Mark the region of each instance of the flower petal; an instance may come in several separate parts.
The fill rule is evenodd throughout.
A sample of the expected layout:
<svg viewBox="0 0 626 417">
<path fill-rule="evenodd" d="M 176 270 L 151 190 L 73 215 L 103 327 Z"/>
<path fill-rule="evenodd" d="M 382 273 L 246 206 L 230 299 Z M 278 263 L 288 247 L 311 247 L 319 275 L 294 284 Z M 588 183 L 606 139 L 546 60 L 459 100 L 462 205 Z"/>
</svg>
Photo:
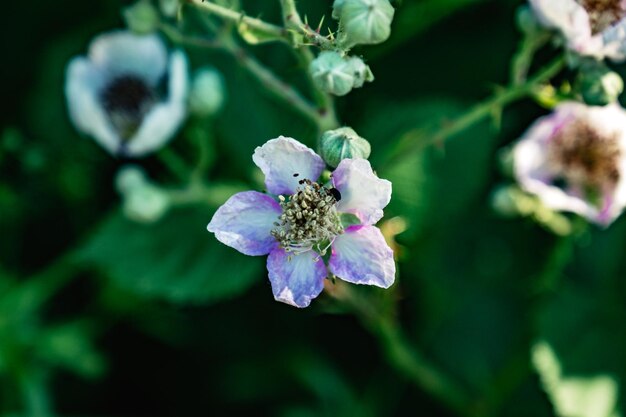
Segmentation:
<svg viewBox="0 0 626 417">
<path fill-rule="evenodd" d="M 327 275 L 327 270 L 321 257 L 313 251 L 304 252 L 297 255 L 287 253 L 281 248 L 276 248 L 270 254 L 267 260 L 267 267 L 270 281 L 275 299 L 282 302 L 301 308 L 309 306 L 311 300 L 315 298 L 322 292 L 324 285 L 324 280 Z"/>
<path fill-rule="evenodd" d="M 332 244 L 332 254 L 329 261 L 329 268 L 332 273 L 344 281 L 359 284 L 373 285 L 384 288 L 388 288 L 394 283 L 396 270 L 392 249 L 387 244 L 380 230 L 373 226 L 357 226 L 348 227 L 343 234 L 338 236 Z"/>
<path fill-rule="evenodd" d="M 166 72 L 168 63 L 167 49 L 159 36 L 154 34 L 148 35 L 138 35 L 128 31 L 117 30 L 100 35 L 90 44 L 89 57 L 96 66 L 102 70 L 110 73 L 110 77 L 130 73 L 138 75 L 145 79 L 152 85 L 156 85 Z"/>
<path fill-rule="evenodd" d="M 591 38 L 591 27 L 588 13 L 579 3 L 574 0 L 530 0 L 530 5 L 541 23 L 546 27 L 560 30 L 571 44 L 582 40 Z"/>
<path fill-rule="evenodd" d="M 281 212 L 281 206 L 269 196 L 255 191 L 248 191 L 235 194 L 223 205 L 217 210 L 209 224 L 207 230 L 214 233 L 217 239 L 224 244 L 229 246 L 246 255 L 255 256 L 264 255 L 270 252 L 277 244 L 276 240 L 270 233 Z"/>
<path fill-rule="evenodd" d="M 293 194 L 298 186 L 298 181 L 302 179 L 308 179 L 312 181 L 316 181 L 324 169 L 325 164 L 321 157 L 311 149 L 299 142 L 291 138 L 281 136 L 266 142 L 262 147 L 257 147 L 253 156 L 254 163 L 261 169 L 265 176 L 265 184 L 269 192 L 275 194 Z"/>
<path fill-rule="evenodd" d="M 67 68 L 66 77 L 65 92 L 68 105 L 70 118 L 78 130 L 92 137 L 110 153 L 117 154 L 121 141 L 109 121 L 108 116 L 99 101 L 98 92 L 105 81 L 106 75 L 84 58 L 78 57 L 71 60 Z"/>
<path fill-rule="evenodd" d="M 175 51 L 171 56 L 169 75 L 169 96 L 167 102 L 155 105 L 145 117 L 139 129 L 124 148 L 124 152 L 129 156 L 141 156 L 160 148 L 174 136 L 186 117 L 186 99 L 188 91 L 188 80 L 187 61 L 185 55 L 179 51 Z"/>
<path fill-rule="evenodd" d="M 566 102 L 559 105 L 552 114 L 541 118 L 530 127 L 513 150 L 514 174 L 518 182 L 524 190 L 537 196 L 545 206 L 553 210 L 573 212 L 582 216 L 595 223 L 607 225 L 617 218 L 626 206 L 626 113 L 619 105 L 599 106 L 588 106 L 578 103 Z M 618 164 L 620 179 L 615 187 L 602 191 L 602 201 L 600 207 L 587 200 L 579 188 L 572 186 L 562 187 L 554 184 L 556 174 L 551 171 L 548 148 L 552 139 L 566 124 L 575 122 L 583 120 L 600 136 L 616 136 L 617 143 L 621 150 L 621 154 Z"/>
<path fill-rule="evenodd" d="M 369 225 L 374 224 L 383 217 L 383 209 L 390 202 L 392 189 L 391 183 L 386 180 L 378 178 L 372 170 L 369 161 L 362 159 L 343 159 L 332 174 L 333 186 L 338 189 L 341 194 L 341 199 L 337 205 L 337 210 L 340 212 L 350 213 L 355 215 L 365 224 Z"/>
</svg>

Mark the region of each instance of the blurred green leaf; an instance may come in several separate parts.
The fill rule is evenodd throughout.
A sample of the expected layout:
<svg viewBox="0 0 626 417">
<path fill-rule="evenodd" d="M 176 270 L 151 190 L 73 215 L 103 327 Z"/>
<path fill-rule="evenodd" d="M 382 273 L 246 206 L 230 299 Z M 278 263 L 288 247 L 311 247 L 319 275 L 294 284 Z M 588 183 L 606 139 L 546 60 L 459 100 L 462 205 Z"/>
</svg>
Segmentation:
<svg viewBox="0 0 626 417">
<path fill-rule="evenodd" d="M 76 322 L 66 323 L 45 329 L 39 337 L 35 347 L 39 357 L 46 361 L 49 364 L 64 368 L 84 377 L 99 377 L 104 371 L 105 365 L 104 358 L 95 349 L 90 339 L 92 331 L 91 327 L 87 322 L 77 321 Z"/>
<path fill-rule="evenodd" d="M 626 330 L 623 319 L 626 315 L 626 309 L 621 296 L 605 288 L 595 291 L 569 283 L 556 297 L 544 306 L 538 317 L 538 340 L 533 349 L 533 364 L 540 375 L 543 387 L 553 403 L 557 415 L 564 417 L 610 417 L 618 415 L 626 408 L 626 387 L 623 378 L 626 373 Z"/>
<path fill-rule="evenodd" d="M 387 216 L 402 215 L 409 221 L 409 236 L 414 237 L 423 228 L 435 228 L 453 221 L 488 188 L 486 182 L 491 169 L 490 161 L 495 151 L 497 136 L 487 121 L 466 130 L 461 136 L 450 138 L 441 148 L 432 146 L 421 149 L 421 140 L 428 140 L 428 134 L 437 123 L 444 124 L 468 108 L 457 99 L 435 98 L 406 103 L 374 105 L 359 128 L 359 132 L 372 143 L 374 168 L 379 168 L 379 175 L 391 181 L 393 185 L 392 201 L 386 211 Z M 388 161 L 381 158 L 386 148 L 409 132 L 419 132 L 419 134 L 411 133 L 415 140 L 415 150 L 393 161 Z"/>
<path fill-rule="evenodd" d="M 157 223 L 149 225 L 135 223 L 116 213 L 106 220 L 80 252 L 79 260 L 92 264 L 113 280 L 117 286 L 144 296 L 163 299 L 177 303 L 201 304 L 214 302 L 241 294 L 263 276 L 263 260 L 259 257 L 247 257 L 218 242 L 213 235 L 205 230 L 212 215 L 211 211 L 198 208 L 187 208 L 174 211 Z"/>
</svg>

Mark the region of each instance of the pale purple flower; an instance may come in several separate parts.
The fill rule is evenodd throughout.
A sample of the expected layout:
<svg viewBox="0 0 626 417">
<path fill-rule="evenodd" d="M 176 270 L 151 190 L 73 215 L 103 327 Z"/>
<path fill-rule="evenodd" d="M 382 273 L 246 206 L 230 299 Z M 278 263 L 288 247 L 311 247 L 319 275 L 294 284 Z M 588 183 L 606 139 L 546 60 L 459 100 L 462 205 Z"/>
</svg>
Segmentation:
<svg viewBox="0 0 626 417">
<path fill-rule="evenodd" d="M 79 131 L 94 138 L 101 146 L 114 155 L 141 156 L 159 149 L 174 135 L 186 117 L 187 109 L 188 80 L 187 59 L 181 50 L 169 52 L 158 34 L 138 35 L 131 32 L 118 30 L 99 35 L 91 42 L 88 55 L 73 58 L 67 66 L 65 91 L 71 120 Z"/>
<path fill-rule="evenodd" d="M 544 26 L 560 31 L 564 37 L 568 47 L 579 54 L 585 56 L 590 56 L 599 59 L 609 58 L 615 61 L 623 61 L 626 57 L 626 0 L 529 0 L 531 6 L 539 20 Z"/>
<path fill-rule="evenodd" d="M 276 300 L 298 307 L 305 307 L 323 291 L 325 279 L 330 273 L 347 282 L 387 288 L 393 284 L 395 277 L 395 264 L 392 252 L 379 229 L 373 225 L 383 217 L 383 209 L 391 199 L 391 183 L 376 176 L 366 159 L 344 159 L 332 174 L 331 183 L 324 185 L 317 182 L 325 167 L 324 161 L 312 150 L 294 139 L 280 136 L 255 149 L 253 160 L 265 175 L 265 185 L 269 194 L 252 191 L 237 193 L 217 210 L 207 228 L 218 240 L 244 254 L 253 256 L 268 255 L 267 266 L 272 290 Z M 359 223 L 345 226 L 341 219 L 347 215 Z M 327 266 L 323 258 L 329 248 L 330 253 Z"/>
<path fill-rule="evenodd" d="M 607 226 L 619 216 L 626 205 L 626 111 L 617 104 L 612 104 L 604 107 L 590 106 L 573 102 L 564 102 L 557 107 L 552 114 L 541 118 L 531 126 L 513 150 L 515 177 L 524 190 L 538 196 L 542 203 L 553 210 L 574 212 L 597 224 Z"/>
</svg>

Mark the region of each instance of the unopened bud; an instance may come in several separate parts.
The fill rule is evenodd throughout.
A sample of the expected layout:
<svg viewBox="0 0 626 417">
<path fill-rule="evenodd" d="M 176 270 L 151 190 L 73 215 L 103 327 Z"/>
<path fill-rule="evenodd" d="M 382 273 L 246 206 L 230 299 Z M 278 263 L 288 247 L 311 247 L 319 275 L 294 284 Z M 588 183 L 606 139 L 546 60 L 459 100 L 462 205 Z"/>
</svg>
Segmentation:
<svg viewBox="0 0 626 417">
<path fill-rule="evenodd" d="M 168 211 L 170 204 L 170 199 L 168 193 L 149 181 L 142 170 L 137 167 L 132 166 L 130 167 L 124 167 L 118 174 L 116 180 L 116 186 L 123 199 L 122 206 L 122 210 L 126 217 L 137 222 L 148 223 L 156 222 Z"/>
<path fill-rule="evenodd" d="M 616 73 L 610 70 L 605 64 L 598 62 L 590 62 L 582 65 L 578 76 L 577 85 L 582 95 L 585 102 L 590 105 L 596 105 L 601 106 L 616 102 L 619 96 L 623 92 L 624 86 L 622 78 Z"/>
<path fill-rule="evenodd" d="M 339 96 L 347 95 L 352 89 L 360 87 L 366 82 L 373 81 L 374 77 L 370 69 L 360 58 L 354 57 L 346 57 L 335 51 L 324 51 L 311 63 L 310 70 L 311 75 L 317 87 L 323 91 Z"/>
<path fill-rule="evenodd" d="M 159 25 L 160 19 L 159 13 L 149 0 L 140 0 L 135 3 L 123 9 L 122 14 L 129 29 L 138 34 L 146 34 L 155 31 Z"/>
<path fill-rule="evenodd" d="M 342 159 L 355 158 L 367 159 L 370 155 L 371 147 L 368 141 L 361 137 L 350 127 L 343 127 L 341 128 L 325 132 L 322 136 L 320 144 L 320 149 L 321 155 L 327 164 L 334 168 L 338 166 Z"/>
<path fill-rule="evenodd" d="M 224 81 L 222 75 L 215 69 L 207 67 L 198 70 L 195 74 L 193 79 L 189 102 L 190 111 L 194 114 L 201 117 L 211 116 L 217 113 L 222 107 L 225 100 L 225 94 Z"/>
<path fill-rule="evenodd" d="M 338 19 L 340 30 L 339 41 L 341 45 L 348 49 L 357 44 L 378 44 L 383 42 L 389 38 L 391 30 L 391 24 L 394 14 L 394 9 L 388 0 L 336 0 L 333 6 L 333 18 Z"/>
</svg>

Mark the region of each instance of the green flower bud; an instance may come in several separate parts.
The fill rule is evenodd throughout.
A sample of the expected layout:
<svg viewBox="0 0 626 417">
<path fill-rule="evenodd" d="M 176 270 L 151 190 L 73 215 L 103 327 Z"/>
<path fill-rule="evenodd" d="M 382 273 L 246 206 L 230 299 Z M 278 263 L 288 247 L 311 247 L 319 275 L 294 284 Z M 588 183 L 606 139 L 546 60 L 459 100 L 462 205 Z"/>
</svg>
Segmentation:
<svg viewBox="0 0 626 417">
<path fill-rule="evenodd" d="M 178 0 L 159 0 L 159 4 L 161 11 L 162 12 L 164 16 L 171 18 L 175 17 L 177 15 L 178 11 L 180 5 Z"/>
<path fill-rule="evenodd" d="M 206 117 L 214 115 L 221 109 L 225 100 L 225 94 L 224 81 L 222 75 L 215 69 L 207 67 L 200 69 L 195 73 L 192 84 L 189 100 L 190 111 L 194 114 L 200 117 Z"/>
<path fill-rule="evenodd" d="M 323 91 L 339 96 L 347 95 L 354 88 L 360 87 L 367 81 L 372 81 L 374 78 L 372 73 L 368 66 L 359 58 L 355 57 L 346 57 L 335 51 L 324 51 L 311 63 L 310 70 L 311 75 L 316 86 Z"/>
<path fill-rule="evenodd" d="M 339 33 L 339 43 L 346 48 L 359 44 L 378 44 L 384 42 L 390 36 L 391 28 L 391 24 L 394 14 L 394 9 L 391 5 L 388 0 L 336 0 L 333 6 L 333 18 L 338 19 L 340 28 Z"/>
<path fill-rule="evenodd" d="M 370 155 L 371 147 L 368 141 L 361 137 L 350 127 L 344 127 L 326 132 L 321 136 L 320 147 L 320 151 L 321 155 L 327 164 L 333 168 L 337 167 L 342 160 L 348 158 L 358 158 L 367 159 Z"/>
<path fill-rule="evenodd" d="M 170 198 L 166 191 L 163 190 L 149 181 L 142 170 L 137 167 L 131 166 L 122 168 L 118 174 L 116 180 L 116 185 L 123 198 L 122 206 L 122 210 L 126 217 L 137 222 L 150 223 L 158 221 L 168 210 L 170 206 Z"/>
<path fill-rule="evenodd" d="M 600 62 L 587 62 L 581 66 L 577 81 L 577 86 L 582 95 L 585 102 L 590 105 L 594 105 L 603 106 L 615 102 L 623 91 L 624 85 L 622 78 L 616 73 L 612 71 L 604 64 Z"/>
<path fill-rule="evenodd" d="M 140 0 L 135 3 L 123 9 L 122 14 L 129 29 L 136 33 L 141 34 L 151 33 L 156 30 L 160 22 L 160 17 L 158 12 L 149 0 Z"/>
<path fill-rule="evenodd" d="M 133 165 L 129 165 L 121 168 L 116 175 L 115 184 L 117 191 L 122 194 L 130 192 L 134 188 L 141 186 L 147 182 L 146 176 L 144 172 L 140 167 Z"/>
<path fill-rule="evenodd" d="M 521 32 L 529 35 L 533 35 L 545 30 L 538 20 L 535 13 L 532 11 L 528 5 L 523 5 L 518 7 L 515 18 L 516 18 L 516 23 Z"/>
</svg>

